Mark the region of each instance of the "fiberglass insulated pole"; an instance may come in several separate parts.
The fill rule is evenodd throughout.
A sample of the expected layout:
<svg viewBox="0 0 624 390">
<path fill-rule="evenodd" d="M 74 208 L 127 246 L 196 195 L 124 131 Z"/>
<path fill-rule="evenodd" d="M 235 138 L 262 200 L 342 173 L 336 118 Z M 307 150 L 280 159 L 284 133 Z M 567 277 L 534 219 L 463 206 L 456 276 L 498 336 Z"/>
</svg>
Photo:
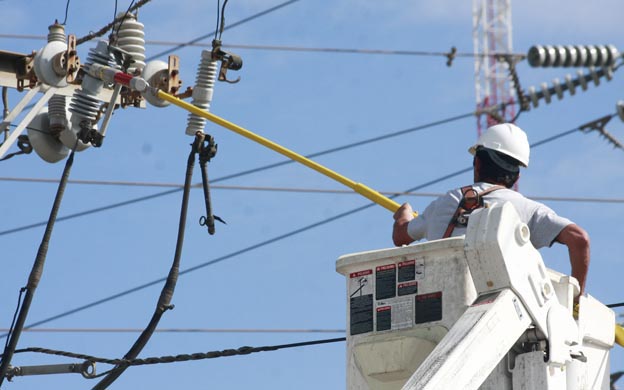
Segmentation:
<svg viewBox="0 0 624 390">
<path fill-rule="evenodd" d="M 146 93 L 153 93 L 159 98 L 169 102 L 194 114 L 230 130 L 300 163 L 350 188 L 359 194 L 389 210 L 395 212 L 399 209 L 400 204 L 365 185 L 354 181 L 313 161 L 272 141 L 200 108 L 184 101 L 176 97 L 161 90 L 153 90 Z M 414 217 L 419 215 L 414 211 Z"/>
</svg>

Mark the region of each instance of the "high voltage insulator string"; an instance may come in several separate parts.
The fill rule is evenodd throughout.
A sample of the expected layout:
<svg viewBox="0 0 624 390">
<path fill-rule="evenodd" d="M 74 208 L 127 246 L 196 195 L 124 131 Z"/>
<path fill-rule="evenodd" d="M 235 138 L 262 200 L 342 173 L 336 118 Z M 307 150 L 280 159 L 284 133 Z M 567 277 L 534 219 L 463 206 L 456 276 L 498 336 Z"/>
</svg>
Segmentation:
<svg viewBox="0 0 624 390">
<path fill-rule="evenodd" d="M 306 155 L 306 157 L 311 158 L 317 157 L 380 141 L 418 131 L 424 130 L 429 128 L 474 116 L 474 112 L 463 114 L 398 131 L 332 148 Z M 58 222 L 112 209 L 172 194 L 181 190 L 180 187 L 146 196 L 104 206 L 64 216 L 57 219 Z M 215 183 L 259 172 L 293 163 L 293 160 L 288 159 L 280 162 L 274 163 L 213 179 L 211 183 Z M 46 222 L 41 222 L 1 231 L 0 236 L 34 228 L 44 225 Z"/>
<path fill-rule="evenodd" d="M 227 25 L 223 30 L 227 30 L 238 26 L 263 16 L 299 1 L 300 0 L 290 0 L 270 8 L 233 23 Z M 203 35 L 192 40 L 188 42 L 180 44 L 170 49 L 161 52 L 150 57 L 146 59 L 146 62 L 174 52 L 180 49 L 200 41 L 207 38 L 215 36 L 215 32 L 211 32 L 211 33 Z"/>
<path fill-rule="evenodd" d="M 341 189 L 328 189 L 297 187 L 253 186 L 230 185 L 211 185 L 211 189 L 223 190 L 246 191 L 277 192 L 311 193 L 314 194 L 326 194 L 355 195 L 352 191 Z M 168 183 L 146 182 L 112 181 L 91 180 L 69 180 L 68 184 L 113 186 L 146 187 L 165 187 L 182 188 L 184 184 Z M 524 195 L 528 198 L 539 201 L 579 202 L 586 203 L 614 203 L 612 204 L 624 203 L 624 198 L 573 197 Z M 442 193 L 420 192 L 384 191 L 378 191 L 385 195 L 394 195 L 418 197 L 438 197 L 443 195 Z M 29 178 L 7 177 L 0 177 L 0 181 L 26 182 L 29 183 L 57 183 L 57 179 Z M 191 188 L 201 188 L 201 184 L 195 184 Z"/>
<path fill-rule="evenodd" d="M 530 48 L 527 56 L 530 66 L 535 67 L 609 67 L 614 65 L 616 61 L 620 56 L 618 49 L 613 45 L 537 45 Z"/>
<path fill-rule="evenodd" d="M 539 101 L 543 99 L 547 104 L 551 103 L 552 98 L 556 96 L 559 100 L 563 99 L 565 91 L 569 91 L 570 95 L 574 95 L 578 86 L 584 91 L 587 90 L 589 84 L 593 82 L 597 87 L 600 83 L 600 79 L 604 77 L 609 81 L 613 78 L 613 73 L 617 68 L 606 67 L 596 70 L 591 66 L 587 74 L 584 74 L 580 69 L 577 73 L 577 77 L 573 79 L 571 75 L 566 75 L 562 83 L 557 77 L 552 81 L 552 86 L 549 87 L 547 83 L 541 83 L 539 92 L 533 85 L 529 87 L 526 95 L 522 98 L 530 101 L 533 107 L 539 107 Z M 527 109 L 529 108 L 527 104 Z"/>
<path fill-rule="evenodd" d="M 261 242 L 213 259 L 199 264 L 181 271 L 179 275 L 182 275 L 228 260 L 237 256 L 282 240 L 343 218 L 365 210 L 375 206 L 375 203 L 369 203 L 364 205 L 338 214 Z M 160 283 L 166 278 L 160 278 L 121 292 L 72 309 L 51 317 L 31 323 L 26 327 L 35 327 L 99 305 L 114 300 Z M 412 192 L 462 174 L 472 171 L 472 166 L 448 174 L 438 178 L 405 190 L 404 192 Z M 530 145 L 531 148 L 535 148 L 579 131 L 580 126 L 575 128 L 558 134 L 536 142 Z M 4 333 L 0 338 L 7 337 Z M 395 198 L 399 196 L 391 196 L 391 198 Z"/>
<path fill-rule="evenodd" d="M 347 341 L 344 336 L 339 338 L 325 339 L 278 345 L 255 347 L 244 346 L 236 349 L 229 349 L 199 353 L 185 354 L 181 354 L 172 356 L 152 357 L 140 359 L 107 359 L 88 355 L 69 352 L 36 347 L 27 348 L 16 351 L 16 353 L 20 353 L 33 352 L 73 358 L 85 360 L 91 362 L 118 365 L 137 366 L 190 361 L 210 359 L 224 357 L 248 355 L 253 353 L 275 351 L 285 349 L 302 347 L 342 342 Z"/>
</svg>

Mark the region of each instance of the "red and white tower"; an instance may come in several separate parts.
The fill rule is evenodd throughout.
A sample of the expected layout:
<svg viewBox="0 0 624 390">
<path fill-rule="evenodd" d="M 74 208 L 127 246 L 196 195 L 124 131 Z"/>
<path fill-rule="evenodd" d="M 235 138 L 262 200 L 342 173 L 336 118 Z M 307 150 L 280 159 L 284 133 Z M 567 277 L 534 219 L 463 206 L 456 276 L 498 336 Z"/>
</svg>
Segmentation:
<svg viewBox="0 0 624 390">
<path fill-rule="evenodd" d="M 475 86 L 477 110 L 499 104 L 506 104 L 504 109 L 496 112 L 498 116 L 489 114 L 485 115 L 478 115 L 477 131 L 480 136 L 482 130 L 501 121 L 510 121 L 515 117 L 514 100 L 514 90 L 509 75 L 507 61 L 497 59 L 497 54 L 512 54 L 512 46 L 511 0 L 473 0 L 473 39 L 475 59 Z"/>
</svg>

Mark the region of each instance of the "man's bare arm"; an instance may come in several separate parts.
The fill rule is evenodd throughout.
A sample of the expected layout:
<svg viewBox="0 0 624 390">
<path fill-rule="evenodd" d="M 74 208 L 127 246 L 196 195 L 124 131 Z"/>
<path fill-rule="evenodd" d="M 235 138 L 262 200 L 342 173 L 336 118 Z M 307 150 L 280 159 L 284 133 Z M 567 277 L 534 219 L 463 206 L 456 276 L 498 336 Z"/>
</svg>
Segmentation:
<svg viewBox="0 0 624 390">
<path fill-rule="evenodd" d="M 590 261 L 590 240 L 587 232 L 577 225 L 572 224 L 565 227 L 558 235 L 555 240 L 567 246 L 571 265 L 571 275 L 578 280 L 582 294 L 584 293 L 586 280 Z"/>
</svg>

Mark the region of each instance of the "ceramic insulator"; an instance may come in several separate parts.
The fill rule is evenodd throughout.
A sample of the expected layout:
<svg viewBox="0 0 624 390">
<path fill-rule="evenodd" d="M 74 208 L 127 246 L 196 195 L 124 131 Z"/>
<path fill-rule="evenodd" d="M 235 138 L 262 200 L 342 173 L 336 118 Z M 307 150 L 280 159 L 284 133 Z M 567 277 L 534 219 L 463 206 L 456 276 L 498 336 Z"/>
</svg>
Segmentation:
<svg viewBox="0 0 624 390">
<path fill-rule="evenodd" d="M 87 74 L 85 74 L 80 88 L 75 91 L 71 101 L 69 111 L 76 115 L 72 116 L 72 122 L 77 124 L 79 120 L 87 120 L 93 123 L 99 110 L 100 102 L 97 98 L 105 83 Z M 121 69 L 108 49 L 108 45 L 106 41 L 99 41 L 96 48 L 90 50 L 85 67 L 95 63 L 112 67 L 116 69 Z"/>
<path fill-rule="evenodd" d="M 128 69 L 128 73 L 133 74 L 135 70 L 142 70 L 145 66 L 145 42 L 144 25 L 136 20 L 136 16 L 130 13 L 128 13 L 121 23 L 115 24 L 115 29 L 118 29 L 116 46 L 129 53 L 134 61 Z"/>
<path fill-rule="evenodd" d="M 61 95 L 55 95 L 50 98 L 48 105 L 48 113 L 50 125 L 50 132 L 54 134 L 58 134 L 62 131 L 66 129 L 67 123 L 67 113 L 66 100 L 65 96 Z"/>
<path fill-rule="evenodd" d="M 55 23 L 55 24 L 49 26 L 49 32 L 47 38 L 48 42 L 56 42 L 54 41 L 66 43 L 66 38 L 65 29 L 63 25 Z"/>
<path fill-rule="evenodd" d="M 207 111 L 209 110 L 213 94 L 217 71 L 217 62 L 212 60 L 212 56 L 210 51 L 204 49 L 198 70 L 195 84 L 192 95 L 192 104 Z M 204 129 L 206 120 L 194 114 L 189 114 L 186 134 L 191 135 L 195 135 L 195 133 Z"/>
</svg>

